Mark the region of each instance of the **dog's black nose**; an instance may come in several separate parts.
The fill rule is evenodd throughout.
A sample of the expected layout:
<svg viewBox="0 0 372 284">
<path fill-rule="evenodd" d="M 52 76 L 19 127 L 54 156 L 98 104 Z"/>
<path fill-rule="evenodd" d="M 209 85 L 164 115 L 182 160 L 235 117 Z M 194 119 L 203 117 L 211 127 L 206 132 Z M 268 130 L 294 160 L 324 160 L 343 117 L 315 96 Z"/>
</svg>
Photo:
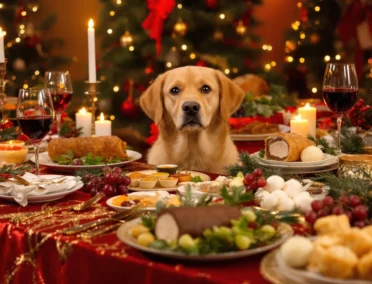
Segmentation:
<svg viewBox="0 0 372 284">
<path fill-rule="evenodd" d="M 197 114 L 200 109 L 200 104 L 194 101 L 186 101 L 182 106 L 182 110 L 183 110 L 185 114 L 189 115 L 193 115 Z"/>
</svg>

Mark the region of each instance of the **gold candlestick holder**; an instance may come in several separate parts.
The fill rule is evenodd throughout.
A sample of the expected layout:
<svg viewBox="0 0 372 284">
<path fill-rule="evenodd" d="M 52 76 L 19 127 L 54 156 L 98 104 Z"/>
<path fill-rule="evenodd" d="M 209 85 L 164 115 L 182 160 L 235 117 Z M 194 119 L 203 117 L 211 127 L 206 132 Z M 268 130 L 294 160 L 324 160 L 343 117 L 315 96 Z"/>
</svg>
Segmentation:
<svg viewBox="0 0 372 284">
<path fill-rule="evenodd" d="M 1 116 L 1 120 L 6 120 L 5 104 L 6 102 L 6 95 L 5 91 L 6 87 L 6 82 L 7 82 L 5 78 L 7 69 L 6 70 L 7 59 L 5 59 L 5 62 L 0 62 L 0 100 Z"/>
<path fill-rule="evenodd" d="M 96 105 L 96 101 L 98 100 L 97 96 L 101 93 L 98 90 L 98 85 L 102 82 L 98 81 L 94 82 L 86 81 L 85 82 L 88 86 L 88 88 L 86 92 L 84 93 L 90 97 L 92 118 L 92 136 L 95 135 L 95 126 L 96 112 L 97 108 Z"/>
</svg>

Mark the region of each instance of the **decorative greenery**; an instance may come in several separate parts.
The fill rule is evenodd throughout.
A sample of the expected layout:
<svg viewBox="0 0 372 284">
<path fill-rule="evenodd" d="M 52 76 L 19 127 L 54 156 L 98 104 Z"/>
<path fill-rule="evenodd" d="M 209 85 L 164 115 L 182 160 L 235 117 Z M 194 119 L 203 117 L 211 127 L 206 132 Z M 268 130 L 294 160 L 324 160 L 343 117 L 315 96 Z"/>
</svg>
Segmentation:
<svg viewBox="0 0 372 284">
<path fill-rule="evenodd" d="M 309 135 L 308 138 L 310 140 L 315 142 L 316 144 L 324 153 L 332 155 L 336 155 L 336 148 L 330 145 L 328 141 L 322 137 L 318 138 L 312 137 L 314 136 Z"/>
<path fill-rule="evenodd" d="M 228 192 L 226 186 L 224 185 L 221 190 L 221 196 L 225 204 L 231 206 L 238 205 L 247 202 L 252 201 L 254 197 L 252 191 L 248 192 L 245 191 L 245 186 L 233 187 L 231 188 L 231 192 Z"/>
<path fill-rule="evenodd" d="M 0 168 L 0 182 L 3 182 L 8 180 L 11 176 L 25 174 L 23 173 L 31 171 L 34 167 L 32 164 L 26 163 L 25 164 L 19 165 L 4 165 L 1 167 Z"/>
<path fill-rule="evenodd" d="M 193 182 L 198 183 L 199 182 L 203 182 L 203 179 L 199 176 L 193 176 L 195 177 L 191 177 L 190 181 Z"/>
<path fill-rule="evenodd" d="M 76 128 L 69 120 L 61 125 L 61 128 L 59 134 L 60 137 L 67 137 L 65 138 L 74 137 L 78 137 L 81 135 L 82 131 L 82 127 L 78 128 Z"/>
<path fill-rule="evenodd" d="M 75 160 L 73 152 L 70 150 L 68 150 L 67 153 L 57 157 L 53 160 L 56 162 L 60 165 L 72 165 L 76 163 L 76 160 L 80 160 L 83 166 L 84 165 L 97 165 L 111 163 L 116 163 L 121 162 L 121 159 L 117 158 L 109 159 L 110 160 L 105 159 L 101 156 L 95 156 L 91 153 L 89 153 L 85 156 Z"/>
<path fill-rule="evenodd" d="M 15 127 L 9 127 L 11 128 L 6 128 L 1 130 L 0 133 L 0 141 L 4 141 L 17 139 L 18 135 L 19 137 L 19 132 L 17 128 Z"/>
</svg>

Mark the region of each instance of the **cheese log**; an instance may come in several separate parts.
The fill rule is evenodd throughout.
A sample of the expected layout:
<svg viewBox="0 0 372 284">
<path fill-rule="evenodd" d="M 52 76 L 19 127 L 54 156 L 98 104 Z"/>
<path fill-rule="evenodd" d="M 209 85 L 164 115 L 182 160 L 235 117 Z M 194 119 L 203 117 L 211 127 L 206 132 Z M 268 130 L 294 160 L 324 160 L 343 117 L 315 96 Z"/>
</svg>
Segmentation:
<svg viewBox="0 0 372 284">
<path fill-rule="evenodd" d="M 91 152 L 94 156 L 100 156 L 104 158 L 104 159 L 119 158 L 123 160 L 127 158 L 128 156 L 126 152 L 126 143 L 116 136 L 99 136 L 97 137 L 88 137 L 68 138 L 64 138 L 54 139 L 49 142 L 48 147 L 48 154 L 51 160 L 53 160 L 57 157 L 66 154 L 69 149 L 73 152 L 75 158 L 80 158 L 85 156 Z"/>
<path fill-rule="evenodd" d="M 155 226 L 155 234 L 158 239 L 162 239 L 170 242 L 178 239 L 182 234 L 189 234 L 193 237 L 197 237 L 201 236 L 205 229 L 210 229 L 214 226 L 231 226 L 231 220 L 239 218 L 241 214 L 240 209 L 236 207 L 231 207 L 224 205 L 212 205 L 214 206 L 200 207 L 188 207 L 168 208 L 161 211 L 157 218 Z"/>
<path fill-rule="evenodd" d="M 265 139 L 265 157 L 268 159 L 289 162 L 300 161 L 301 153 L 306 147 L 315 145 L 314 142 L 300 135 L 293 133 L 276 133 L 271 135 Z"/>
</svg>

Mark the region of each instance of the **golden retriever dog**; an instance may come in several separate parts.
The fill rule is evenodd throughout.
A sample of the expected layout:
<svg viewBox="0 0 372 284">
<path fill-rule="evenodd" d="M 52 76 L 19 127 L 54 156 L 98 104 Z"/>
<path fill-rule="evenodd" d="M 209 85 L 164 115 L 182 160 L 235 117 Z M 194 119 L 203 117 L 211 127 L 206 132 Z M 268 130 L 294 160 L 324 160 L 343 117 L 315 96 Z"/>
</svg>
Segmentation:
<svg viewBox="0 0 372 284">
<path fill-rule="evenodd" d="M 237 162 L 238 156 L 237 150 L 229 135 L 229 128 L 228 121 L 231 114 L 235 112 L 240 105 L 244 97 L 244 91 L 219 71 L 204 67 L 187 66 L 174 69 L 159 76 L 140 98 L 140 104 L 145 113 L 159 126 L 159 137 L 148 153 L 148 162 L 155 165 L 164 164 L 177 164 L 181 169 L 196 170 L 217 173 L 225 173 L 225 166 Z"/>
</svg>

